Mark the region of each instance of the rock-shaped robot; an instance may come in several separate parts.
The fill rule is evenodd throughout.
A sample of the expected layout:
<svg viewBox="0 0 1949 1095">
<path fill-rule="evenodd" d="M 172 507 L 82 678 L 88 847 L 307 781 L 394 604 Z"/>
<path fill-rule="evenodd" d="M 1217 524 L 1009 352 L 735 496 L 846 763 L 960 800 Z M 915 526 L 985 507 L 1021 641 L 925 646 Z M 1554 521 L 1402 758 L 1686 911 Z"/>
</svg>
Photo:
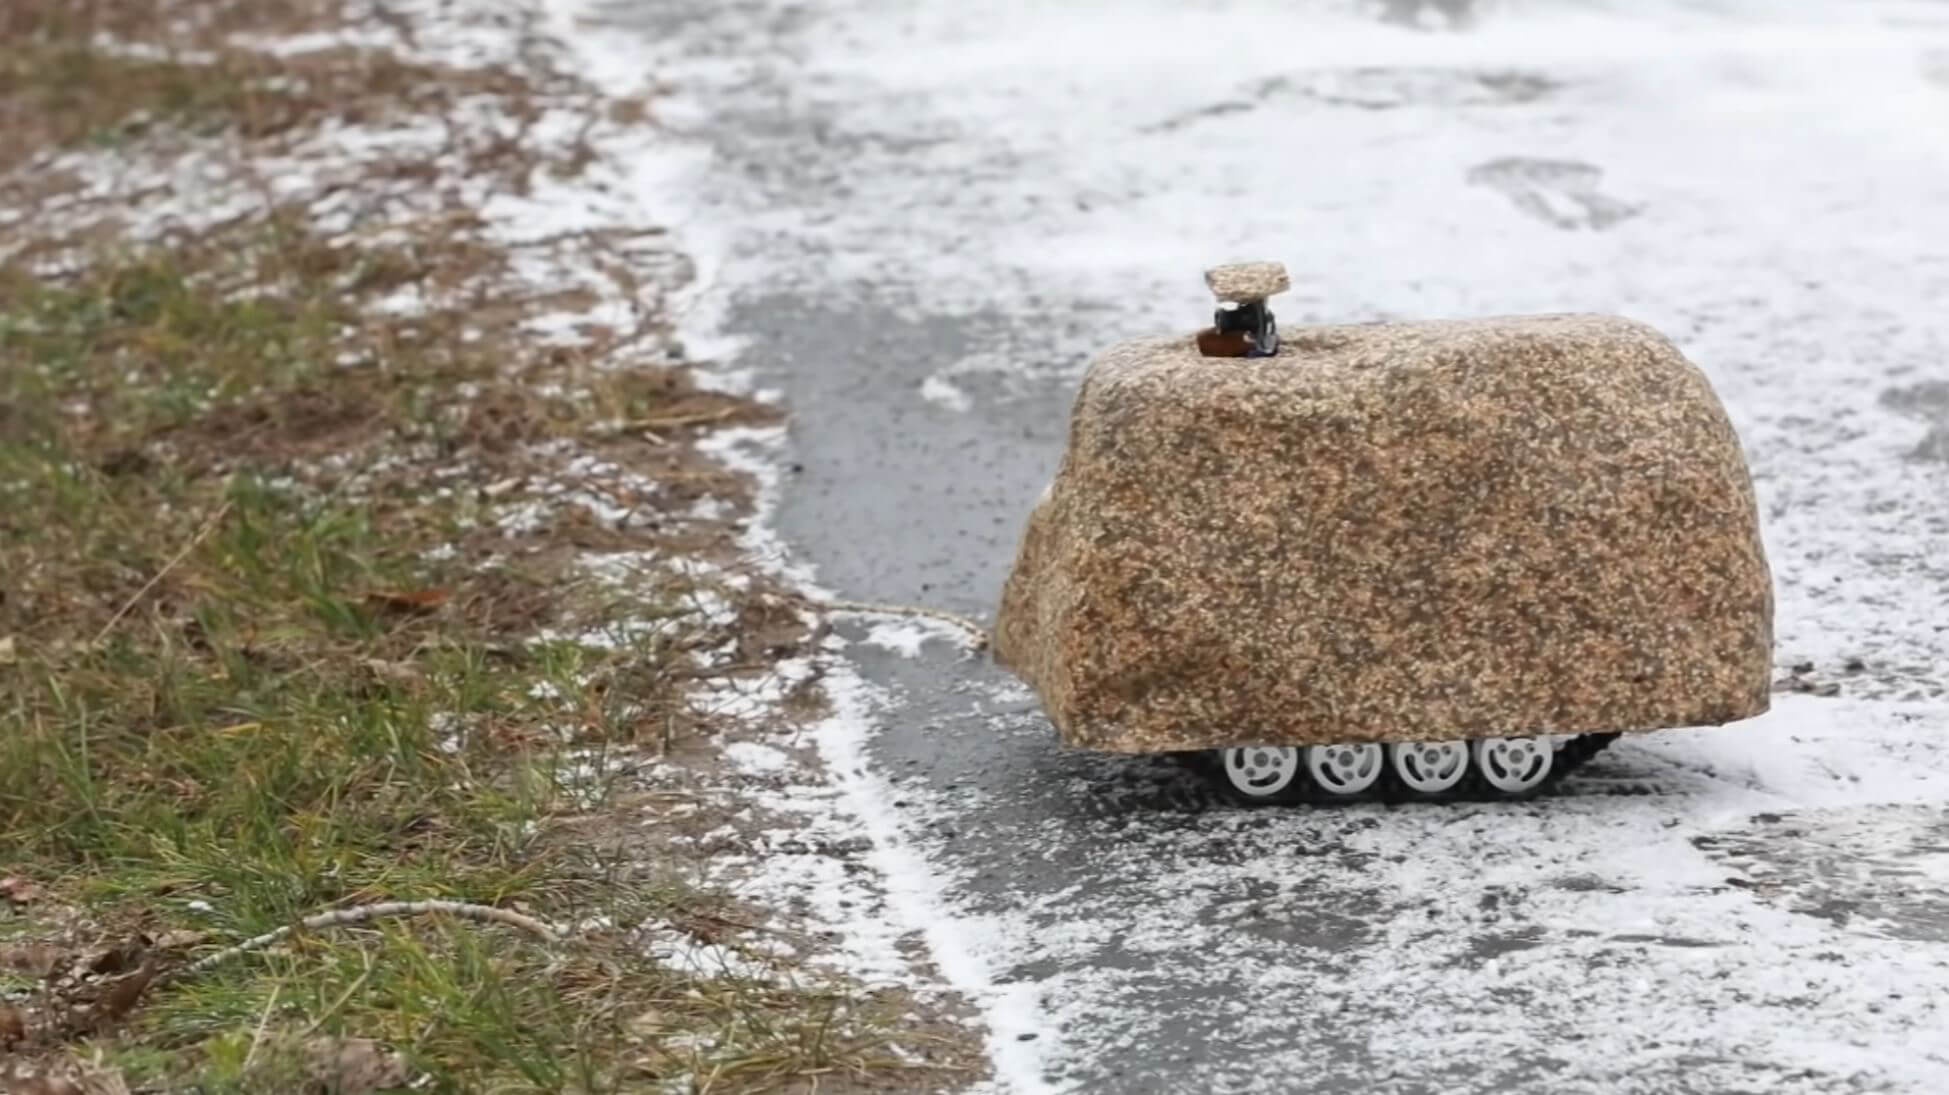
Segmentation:
<svg viewBox="0 0 1949 1095">
<path fill-rule="evenodd" d="M 1206 278 L 1221 304 L 1214 326 L 1192 334 L 1130 340 L 1104 350 L 1083 378 L 1061 467 L 1030 513 L 994 628 L 996 658 L 1030 683 L 1065 742 L 1093 750 L 1195 754 L 1229 793 L 1249 804 L 1364 798 L 1522 797 L 1539 793 L 1622 732 L 1730 723 L 1766 712 L 1770 701 L 1774 593 L 1741 444 L 1707 378 L 1659 332 L 1626 318 L 1585 314 L 1308 326 L 1278 333 L 1265 300 L 1289 284 L 1279 263 L 1217 267 Z"/>
</svg>

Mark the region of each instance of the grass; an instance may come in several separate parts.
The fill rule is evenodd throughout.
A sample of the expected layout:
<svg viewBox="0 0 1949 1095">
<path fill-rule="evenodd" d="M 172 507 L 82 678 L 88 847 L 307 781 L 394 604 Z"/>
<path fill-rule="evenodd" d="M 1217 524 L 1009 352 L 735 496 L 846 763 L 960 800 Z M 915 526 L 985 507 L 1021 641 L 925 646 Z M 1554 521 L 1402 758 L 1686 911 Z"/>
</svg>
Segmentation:
<svg viewBox="0 0 1949 1095">
<path fill-rule="evenodd" d="M 649 956 L 649 940 L 725 941 L 740 912 L 680 857 L 647 864 L 625 844 L 574 837 L 561 820 L 603 811 L 630 758 L 713 728 L 683 701 L 696 650 L 732 644 L 755 659 L 767 613 L 751 591 L 714 588 L 742 611 L 730 621 L 698 609 L 698 580 L 661 572 L 621 592 L 572 567 L 579 549 L 703 551 L 713 543 L 673 518 L 618 530 L 560 514 L 533 536 L 509 536 L 497 522 L 561 481 L 550 441 L 627 462 L 660 445 L 657 490 L 635 504 L 674 516 L 702 490 L 731 494 L 734 483 L 664 436 L 764 417 L 761 409 L 690 387 L 676 370 L 598 368 L 605 345 L 570 355 L 534 347 L 517 326 L 532 303 L 504 281 L 505 259 L 449 225 L 384 245 L 324 240 L 295 209 L 267 203 L 258 214 L 163 246 L 52 238 L 0 264 L 0 905 L 0 1080 L 47 1092 L 66 1061 L 148 1091 L 380 1090 L 491 1091 L 754 1090 L 899 1086 L 914 1048 L 937 1040 L 897 999 L 868 996 L 786 968 L 765 979 L 675 968 Z M 208 80 L 185 61 L 138 61 L 102 48 L 53 0 L 10 13 L 25 49 L 0 62 L 0 114 L 18 155 L 112 130 L 139 109 L 156 125 L 221 121 L 254 97 L 263 58 Z M 440 897 L 511 908 L 582 928 L 558 945 L 505 928 L 427 917 L 310 933 L 193 976 L 170 979 L 192 959 L 325 908 Z M 403 318 L 374 306 L 400 287 L 483 286 L 459 303 Z M 603 646 L 535 639 L 627 620 L 629 641 Z M 153 4 L 93 6 L 126 38 Z M 79 252 L 78 268 L 51 274 L 40 257 Z"/>
<path fill-rule="evenodd" d="M 202 35 L 156 34 L 168 17 L 185 14 L 168 6 L 97 0 L 55 4 L 52 0 L 19 0 L 0 11 L 0 40 L 10 44 L 0 55 L 0 128 L 17 138 L 0 147 L 0 168 L 15 166 L 32 153 L 86 142 L 117 143 L 154 127 L 171 127 L 185 134 L 208 134 L 228 125 L 242 125 L 259 134 L 293 124 L 302 116 L 301 88 L 274 81 L 275 68 L 265 59 L 242 50 L 201 48 L 222 40 L 222 34 L 280 26 L 291 30 L 329 20 L 337 13 L 327 3 L 207 4 Z"/>
<path fill-rule="evenodd" d="M 466 449 L 453 416 L 418 417 L 465 372 L 464 362 L 396 360 L 392 377 L 329 378 L 350 298 L 320 287 L 227 300 L 172 259 L 142 254 L 104 263 L 70 287 L 15 282 L 0 320 L 0 396 L 12 425 L 0 443 L 0 573 L 8 576 L 0 623 L 10 651 L 0 673 L 0 822 L 12 874 L 30 876 L 50 895 L 0 926 L 0 939 L 53 941 L 78 957 L 108 941 L 194 931 L 209 941 L 253 936 L 323 908 L 396 897 L 442 897 L 535 910 L 564 923 L 601 916 L 614 925 L 564 952 L 476 925 L 418 924 L 351 931 L 236 964 L 157 996 L 120 1026 L 83 1013 L 108 979 L 33 998 L 43 1043 L 101 1040 L 132 1083 L 260 1091 L 270 1069 L 299 1067 L 304 1045 L 257 1038 L 259 1024 L 402 1045 L 411 1068 L 440 1078 L 435 1090 L 609 1090 L 643 1078 L 711 1074 L 723 1090 L 813 1071 L 869 1067 L 884 1027 L 868 1006 L 827 992 L 701 979 L 649 960 L 631 928 L 670 924 L 714 902 L 675 871 L 664 877 L 547 836 L 551 817 L 600 804 L 562 774 L 573 757 L 632 749 L 678 712 L 671 671 L 707 629 L 675 585 L 649 590 L 630 615 L 665 625 L 618 650 L 519 639 L 564 617 L 543 559 L 529 572 L 481 567 L 486 548 L 462 546 L 481 516 L 474 496 L 417 483 L 409 461 L 356 497 L 307 480 L 303 454 L 358 443 L 376 454 Z M 78 910 L 98 927 L 80 932 L 37 918 L 36 904 Z M 515 383 L 485 368 L 469 374 L 477 387 Z"/>
</svg>

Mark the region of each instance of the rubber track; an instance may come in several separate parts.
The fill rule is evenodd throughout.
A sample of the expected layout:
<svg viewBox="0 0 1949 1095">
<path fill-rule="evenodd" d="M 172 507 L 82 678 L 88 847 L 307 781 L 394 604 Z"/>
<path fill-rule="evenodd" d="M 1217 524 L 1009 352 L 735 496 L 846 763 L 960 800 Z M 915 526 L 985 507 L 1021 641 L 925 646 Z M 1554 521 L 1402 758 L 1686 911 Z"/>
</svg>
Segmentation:
<svg viewBox="0 0 1949 1095">
<path fill-rule="evenodd" d="M 1331 806 L 1378 802 L 1472 802 L 1523 801 L 1547 795 L 1564 779 L 1614 742 L 1620 736 L 1615 733 L 1580 734 L 1556 753 L 1550 772 L 1542 784 L 1522 794 L 1510 795 L 1489 786 L 1471 760 L 1467 776 L 1456 788 L 1435 796 L 1412 792 L 1400 784 L 1390 765 L 1384 767 L 1382 779 L 1370 790 L 1357 795 L 1326 795 L 1308 780 L 1308 789 L 1301 801 L 1304 805 Z M 1213 785 L 1213 789 L 1227 801 L 1250 808 L 1276 807 L 1282 804 L 1275 801 L 1247 801 L 1231 792 L 1210 754 L 1196 755 L 1185 754 L 1183 759 Z"/>
<path fill-rule="evenodd" d="M 1620 736 L 1615 733 L 1601 734 L 1581 734 L 1569 741 L 1554 757 L 1551 771 L 1537 788 L 1519 795 L 1506 794 L 1489 786 L 1471 760 L 1467 776 L 1456 790 L 1455 799 L 1473 801 L 1520 801 L 1548 794 L 1566 777 L 1613 743 Z M 1423 797 L 1410 794 L 1403 796 L 1401 790 L 1393 786 L 1395 778 L 1389 764 L 1383 781 L 1397 798 L 1403 797 L 1410 801 Z"/>
</svg>

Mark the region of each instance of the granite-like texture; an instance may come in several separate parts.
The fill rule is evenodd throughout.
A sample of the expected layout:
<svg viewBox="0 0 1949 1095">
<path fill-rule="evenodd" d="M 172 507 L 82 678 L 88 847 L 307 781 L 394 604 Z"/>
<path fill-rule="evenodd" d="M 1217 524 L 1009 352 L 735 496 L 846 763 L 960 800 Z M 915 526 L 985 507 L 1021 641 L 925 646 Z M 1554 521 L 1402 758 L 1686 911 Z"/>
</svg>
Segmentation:
<svg viewBox="0 0 1949 1095">
<path fill-rule="evenodd" d="M 1205 275 L 1207 285 L 1219 301 L 1240 302 L 1263 299 L 1285 292 L 1290 286 L 1289 276 L 1282 264 L 1277 262 L 1251 262 L 1218 266 L 1208 269 Z"/>
<path fill-rule="evenodd" d="M 1292 744 L 1633 730 L 1724 723 L 1768 710 L 1774 596 L 1743 450 L 1706 378 L 1663 336 L 1640 323 L 1600 315 L 1291 328 L 1276 357 L 1203 358 L 1190 335 L 1125 342 L 1100 355 L 1083 379 L 1060 472 L 1032 511 L 995 625 L 996 657 L 1031 683 L 1066 742 L 1087 748 L 1134 752 L 1257 743 Z"/>
</svg>

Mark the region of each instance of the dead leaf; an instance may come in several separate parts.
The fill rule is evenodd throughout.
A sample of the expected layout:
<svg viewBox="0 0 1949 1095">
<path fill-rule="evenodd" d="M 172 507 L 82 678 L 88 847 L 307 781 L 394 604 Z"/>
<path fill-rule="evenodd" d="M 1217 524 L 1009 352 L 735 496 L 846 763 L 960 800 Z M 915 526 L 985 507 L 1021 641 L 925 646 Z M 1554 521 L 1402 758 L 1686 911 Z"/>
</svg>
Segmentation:
<svg viewBox="0 0 1949 1095">
<path fill-rule="evenodd" d="M 433 611 L 449 599 L 451 592 L 441 589 L 413 591 L 375 591 L 367 594 L 366 599 L 384 609 L 412 613 L 425 613 Z"/>
<path fill-rule="evenodd" d="M 208 933 L 194 930 L 173 930 L 164 933 L 156 938 L 154 945 L 158 950 L 183 950 L 200 944 L 208 938 Z"/>
<path fill-rule="evenodd" d="M 26 1024 L 24 1016 L 18 1009 L 8 1005 L 0 1005 L 0 1048 L 10 1047 L 26 1038 Z"/>
<path fill-rule="evenodd" d="M 308 1077 L 318 1090 L 333 1092 L 337 1095 L 363 1095 L 368 1092 L 405 1085 L 409 1079 L 403 1055 L 385 1049 L 372 1039 L 319 1037 L 307 1040 L 304 1045 Z"/>
<path fill-rule="evenodd" d="M 419 670 L 409 664 L 368 657 L 361 662 L 365 669 L 377 678 L 399 684 L 412 684 L 420 682 L 423 678 Z"/>
<path fill-rule="evenodd" d="M 47 944 L 36 943 L 23 946 L 17 946 L 0 952 L 0 964 L 9 969 L 39 978 L 46 978 L 62 965 L 65 952 L 61 949 Z"/>
<path fill-rule="evenodd" d="M 40 899 L 44 894 L 42 887 L 30 880 L 15 875 L 0 879 L 0 896 L 17 905 L 26 905 Z"/>
<path fill-rule="evenodd" d="M 0 636 L 0 666 L 14 664 L 17 659 L 16 637 L 12 635 Z"/>
<path fill-rule="evenodd" d="M 95 1003 L 95 1016 L 99 1019 L 113 1019 L 122 1017 L 131 1011 L 156 975 L 157 970 L 153 965 L 145 964 L 134 973 L 113 983 Z"/>
</svg>

